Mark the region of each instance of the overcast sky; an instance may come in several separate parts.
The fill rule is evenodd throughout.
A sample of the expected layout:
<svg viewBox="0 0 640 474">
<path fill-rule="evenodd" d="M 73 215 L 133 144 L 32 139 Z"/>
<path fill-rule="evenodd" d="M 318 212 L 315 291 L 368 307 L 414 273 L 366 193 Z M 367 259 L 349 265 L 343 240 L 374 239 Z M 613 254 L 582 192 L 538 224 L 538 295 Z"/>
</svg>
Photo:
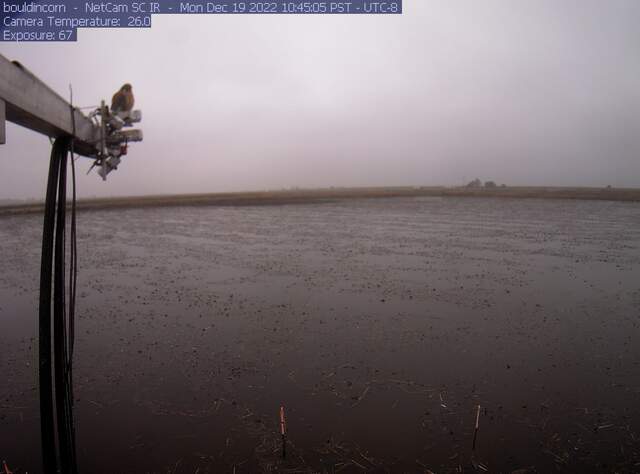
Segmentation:
<svg viewBox="0 0 640 474">
<path fill-rule="evenodd" d="M 460 185 L 476 177 L 514 185 L 640 186 L 640 2 L 636 0 L 405 0 L 403 16 L 154 16 L 151 30 L 80 30 L 77 44 L 0 44 L 0 52 L 9 59 L 18 60 L 66 98 L 72 82 L 76 106 L 90 106 L 110 97 L 124 82 L 130 82 L 143 117 L 144 142 L 132 145 L 120 168 L 104 183 L 94 172 L 85 176 L 91 160 L 80 159 L 79 196 L 207 192 L 304 187 L 382 185 Z M 50 146 L 47 138 L 8 123 L 7 145 L 0 146 L 0 198 L 43 198 Z"/>
</svg>

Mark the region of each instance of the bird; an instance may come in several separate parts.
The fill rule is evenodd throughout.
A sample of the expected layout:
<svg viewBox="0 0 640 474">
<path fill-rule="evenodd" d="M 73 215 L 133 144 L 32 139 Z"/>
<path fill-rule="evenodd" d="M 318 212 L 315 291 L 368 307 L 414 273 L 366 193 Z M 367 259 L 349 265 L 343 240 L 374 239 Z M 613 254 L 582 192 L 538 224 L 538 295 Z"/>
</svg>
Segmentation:
<svg viewBox="0 0 640 474">
<path fill-rule="evenodd" d="M 132 109 L 134 105 L 134 97 L 132 91 L 132 87 L 130 83 L 126 83 L 114 94 L 112 98 L 111 109 L 112 114 L 117 115 L 127 115 Z"/>
</svg>

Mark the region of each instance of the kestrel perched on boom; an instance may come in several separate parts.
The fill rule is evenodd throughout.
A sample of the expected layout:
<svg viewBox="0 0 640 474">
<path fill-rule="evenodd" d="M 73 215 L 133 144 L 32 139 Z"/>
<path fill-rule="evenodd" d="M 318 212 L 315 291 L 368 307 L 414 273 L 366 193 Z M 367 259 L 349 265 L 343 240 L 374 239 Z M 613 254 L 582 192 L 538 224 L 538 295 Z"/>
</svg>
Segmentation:
<svg viewBox="0 0 640 474">
<path fill-rule="evenodd" d="M 127 83 L 121 87 L 119 91 L 114 94 L 112 98 L 111 109 L 112 114 L 128 114 L 132 109 L 134 105 L 134 97 L 132 92 L 132 88 L 131 84 Z"/>
</svg>

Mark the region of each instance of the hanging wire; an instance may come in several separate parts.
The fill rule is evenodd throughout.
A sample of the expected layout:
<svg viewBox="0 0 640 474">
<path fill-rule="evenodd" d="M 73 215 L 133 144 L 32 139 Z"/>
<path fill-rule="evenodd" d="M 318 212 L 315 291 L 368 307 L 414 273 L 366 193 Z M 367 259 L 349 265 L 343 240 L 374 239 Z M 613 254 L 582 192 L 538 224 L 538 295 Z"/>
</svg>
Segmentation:
<svg viewBox="0 0 640 474">
<path fill-rule="evenodd" d="M 67 408 L 69 415 L 67 422 L 70 442 L 69 451 L 71 463 L 71 470 L 72 474 L 77 473 L 76 456 L 75 433 L 75 427 L 73 421 L 73 359 L 75 336 L 75 311 L 77 280 L 78 271 L 77 258 L 76 208 L 76 188 L 75 155 L 74 145 L 76 134 L 75 109 L 73 105 L 73 91 L 71 83 L 69 86 L 70 94 L 70 104 L 72 124 L 72 135 L 70 143 L 72 182 L 71 219 L 70 226 L 70 255 L 69 278 L 69 297 L 68 330 L 66 362 L 66 375 L 65 380 L 67 384 L 66 389 Z"/>
<path fill-rule="evenodd" d="M 76 190 L 74 144 L 76 128 L 71 85 L 70 109 L 72 124 L 72 136 L 56 137 L 52 149 L 45 204 L 40 285 L 39 330 L 39 377 L 43 472 L 47 474 L 61 473 L 77 474 L 77 462 L 73 413 L 73 358 L 75 329 L 74 325 L 77 277 Z M 72 192 L 69 252 L 70 256 L 68 280 L 65 269 L 66 251 L 67 162 L 71 151 Z"/>
</svg>

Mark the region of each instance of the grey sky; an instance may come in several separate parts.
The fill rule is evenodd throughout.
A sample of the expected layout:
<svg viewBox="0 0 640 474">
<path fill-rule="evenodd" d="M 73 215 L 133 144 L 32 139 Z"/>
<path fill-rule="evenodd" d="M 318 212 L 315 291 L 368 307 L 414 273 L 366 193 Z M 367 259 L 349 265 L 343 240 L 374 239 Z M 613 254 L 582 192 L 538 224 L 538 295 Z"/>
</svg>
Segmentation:
<svg viewBox="0 0 640 474">
<path fill-rule="evenodd" d="M 80 30 L 78 44 L 1 44 L 0 53 L 22 63 L 65 97 L 72 82 L 76 105 L 93 105 L 107 98 L 125 82 L 132 82 L 137 108 L 143 109 L 145 142 L 132 145 L 120 168 L 104 184 L 95 173 L 83 176 L 91 161 L 80 160 L 80 196 L 199 192 L 327 186 L 461 184 L 476 177 L 517 185 L 640 186 L 640 3 L 636 0 L 405 0 L 403 16 L 155 16 L 151 30 Z M 9 124 L 7 145 L 0 146 L 0 199 L 43 197 L 48 162 L 49 139 Z"/>
</svg>

